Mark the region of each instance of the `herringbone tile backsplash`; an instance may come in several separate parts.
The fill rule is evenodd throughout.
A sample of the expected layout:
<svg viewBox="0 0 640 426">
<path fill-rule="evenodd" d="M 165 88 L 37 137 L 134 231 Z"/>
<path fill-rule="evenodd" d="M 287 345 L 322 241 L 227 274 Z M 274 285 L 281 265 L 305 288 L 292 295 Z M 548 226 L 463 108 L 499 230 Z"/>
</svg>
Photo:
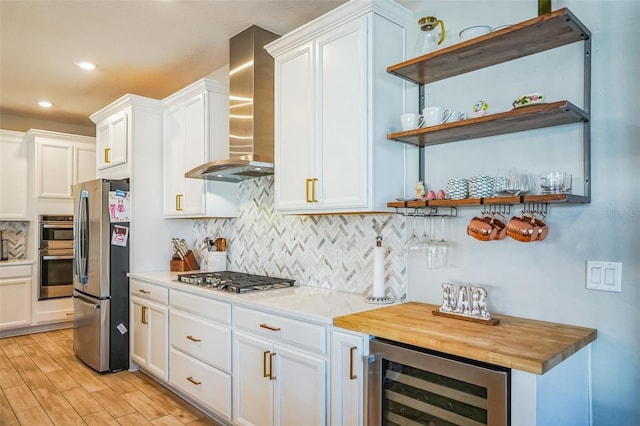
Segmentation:
<svg viewBox="0 0 640 426">
<path fill-rule="evenodd" d="M 29 222 L 0 221 L 0 232 L 2 232 L 2 239 L 8 240 L 9 253 L 8 256 L 9 259 L 26 259 L 26 249 L 27 237 L 29 226 Z"/>
<path fill-rule="evenodd" d="M 373 249 L 377 233 L 382 234 L 385 251 L 385 271 L 386 295 L 397 299 L 405 294 L 407 274 L 402 254 L 402 245 L 405 238 L 405 226 L 402 216 L 394 214 L 362 214 L 299 216 L 275 214 L 273 176 L 244 181 L 240 185 L 240 214 L 238 218 L 224 219 L 196 220 L 194 224 L 195 247 L 199 247 L 205 238 L 225 237 L 228 242 L 228 269 L 238 271 L 296 279 L 298 284 L 339 290 L 367 295 L 371 293 L 373 282 Z"/>
</svg>

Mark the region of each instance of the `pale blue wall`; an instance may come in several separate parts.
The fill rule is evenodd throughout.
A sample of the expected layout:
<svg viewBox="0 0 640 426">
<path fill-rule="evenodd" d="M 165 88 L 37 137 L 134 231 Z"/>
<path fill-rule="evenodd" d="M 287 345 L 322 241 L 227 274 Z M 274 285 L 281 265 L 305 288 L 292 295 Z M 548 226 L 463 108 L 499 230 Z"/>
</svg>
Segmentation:
<svg viewBox="0 0 640 426">
<path fill-rule="evenodd" d="M 447 270 L 428 270 L 422 261 L 413 258 L 409 267 L 408 297 L 413 300 L 440 303 L 440 282 L 471 283 L 487 286 L 493 312 L 596 328 L 599 335 L 592 348 L 593 425 L 640 425 L 640 289 L 640 124 L 638 102 L 640 94 L 640 1 L 567 0 L 553 2 L 552 9 L 568 7 L 592 32 L 592 204 L 552 206 L 548 214 L 549 236 L 544 242 L 524 244 L 508 239 L 499 242 L 483 243 L 466 236 L 466 225 L 480 209 L 460 209 L 458 218 L 451 220 L 447 229 L 456 246 L 455 264 Z M 492 112 L 506 110 L 517 94 L 543 90 L 551 101 L 565 99 L 582 106 L 581 43 L 462 76 L 448 81 L 427 86 L 428 104 L 444 104 L 468 111 L 475 100 L 487 100 Z M 438 146 L 426 150 L 427 186 L 437 189 L 446 185 L 447 178 L 496 173 L 499 166 L 514 165 L 535 172 L 554 169 L 568 170 L 579 176 L 580 127 L 571 125 Z M 443 19 L 451 36 L 468 25 L 485 24 L 493 26 L 519 22 L 537 15 L 537 2 L 532 0 L 503 2 L 475 0 L 438 2 L 402 2 L 411 8 Z M 585 290 L 585 260 L 601 260 L 623 262 L 622 294 Z"/>
</svg>

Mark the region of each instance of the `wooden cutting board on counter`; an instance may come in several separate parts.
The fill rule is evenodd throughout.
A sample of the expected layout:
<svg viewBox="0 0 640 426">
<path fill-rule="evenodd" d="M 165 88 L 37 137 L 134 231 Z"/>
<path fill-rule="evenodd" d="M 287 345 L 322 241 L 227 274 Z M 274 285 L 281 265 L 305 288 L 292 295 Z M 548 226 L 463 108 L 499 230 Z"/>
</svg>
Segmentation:
<svg viewBox="0 0 640 426">
<path fill-rule="evenodd" d="M 587 328 L 501 315 L 491 315 L 501 321 L 497 326 L 490 326 L 433 315 L 431 311 L 439 309 L 437 305 L 413 302 L 399 304 L 354 314 L 334 318 L 334 326 L 394 341 L 501 366 L 537 374 L 543 374 L 597 338 L 597 329 Z"/>
</svg>

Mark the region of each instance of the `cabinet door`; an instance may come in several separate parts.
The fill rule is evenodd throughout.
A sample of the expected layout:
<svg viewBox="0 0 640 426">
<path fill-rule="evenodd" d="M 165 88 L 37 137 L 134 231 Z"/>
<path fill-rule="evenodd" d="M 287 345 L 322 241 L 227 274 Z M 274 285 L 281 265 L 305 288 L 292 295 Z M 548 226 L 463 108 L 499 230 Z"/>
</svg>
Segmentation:
<svg viewBox="0 0 640 426">
<path fill-rule="evenodd" d="M 318 180 L 317 197 L 323 209 L 342 208 L 361 208 L 367 205 L 368 170 L 369 158 L 367 127 L 367 34 L 367 17 L 362 17 L 327 33 L 317 41 L 318 101 L 316 105 L 317 111 L 317 135 L 319 139 L 316 169 Z"/>
<path fill-rule="evenodd" d="M 28 149 L 27 144 L 17 137 L 13 137 L 12 140 L 0 140 L 0 220 L 6 220 L 27 219 L 28 211 L 27 186 L 28 176 Z"/>
<path fill-rule="evenodd" d="M 131 321 L 132 325 L 131 338 L 131 357 L 133 361 L 149 371 L 167 381 L 168 327 L 168 307 L 132 298 L 131 301 Z"/>
<path fill-rule="evenodd" d="M 184 110 L 180 104 L 169 108 L 165 114 L 164 163 L 164 171 L 163 212 L 165 216 L 173 217 L 182 215 L 185 191 L 184 165 L 185 146 L 184 139 Z"/>
<path fill-rule="evenodd" d="M 322 425 L 327 424 L 326 360 L 277 345 L 275 345 L 274 350 L 276 354 L 273 374 L 275 378 L 275 405 L 274 412 L 276 425 L 290 426 L 307 425 Z"/>
<path fill-rule="evenodd" d="M 87 146 L 76 146 L 74 153 L 74 183 L 80 183 L 96 179 L 96 166 L 95 161 L 96 157 L 95 148 Z"/>
<path fill-rule="evenodd" d="M 184 200 L 183 213 L 186 215 L 201 215 L 205 214 L 205 186 L 206 180 L 198 179 L 185 178 L 184 173 L 204 163 L 208 160 L 207 155 L 207 141 L 206 126 L 208 125 L 205 115 L 206 107 L 205 94 L 203 93 L 185 102 L 184 107 L 184 143 L 183 141 L 184 157 L 183 170 L 179 171 L 184 184 Z"/>
<path fill-rule="evenodd" d="M 167 366 L 168 354 L 168 308 L 163 306 L 148 304 L 148 308 L 149 336 L 148 368 L 154 373 L 168 381 L 168 370 Z"/>
<path fill-rule="evenodd" d="M 31 294 L 30 290 L 32 281 L 30 277 L 24 278 L 0 279 L 0 329 L 5 329 L 19 327 L 29 325 L 31 321 Z"/>
<path fill-rule="evenodd" d="M 37 197 L 48 198 L 71 198 L 71 186 L 73 182 L 72 170 L 73 158 L 73 145 L 49 140 L 37 140 L 36 143 L 37 168 L 36 173 L 36 189 Z"/>
<path fill-rule="evenodd" d="M 333 331 L 331 341 L 331 424 L 337 426 L 355 426 L 363 424 L 363 363 L 362 358 L 364 354 L 364 337 L 362 336 Z"/>
<path fill-rule="evenodd" d="M 143 367 L 147 365 L 148 355 L 149 328 L 147 308 L 144 302 L 134 298 L 131 298 L 130 309 L 130 334 L 131 332 L 130 338 L 131 358 L 134 362 Z"/>
<path fill-rule="evenodd" d="M 96 129 L 96 144 L 97 148 L 96 157 L 96 166 L 97 170 L 101 170 L 127 163 L 127 152 L 129 140 L 128 124 L 129 118 L 128 111 L 122 111 L 98 125 Z"/>
<path fill-rule="evenodd" d="M 271 365 L 275 362 L 272 356 L 274 346 L 269 342 L 240 333 L 235 333 L 234 338 L 233 362 L 234 400 L 233 408 L 234 412 L 233 419 L 235 424 L 248 425 L 273 425 L 273 382 L 269 375 Z M 298 425 L 305 424 L 298 421 Z"/>
<path fill-rule="evenodd" d="M 308 43 L 275 59 L 275 107 L 276 111 L 275 134 L 275 208 L 280 211 L 307 209 L 313 208 L 312 197 L 312 186 L 317 182 L 309 180 L 317 177 L 314 166 L 317 156 L 315 142 L 314 114 L 315 106 L 315 94 L 313 45 Z"/>
</svg>

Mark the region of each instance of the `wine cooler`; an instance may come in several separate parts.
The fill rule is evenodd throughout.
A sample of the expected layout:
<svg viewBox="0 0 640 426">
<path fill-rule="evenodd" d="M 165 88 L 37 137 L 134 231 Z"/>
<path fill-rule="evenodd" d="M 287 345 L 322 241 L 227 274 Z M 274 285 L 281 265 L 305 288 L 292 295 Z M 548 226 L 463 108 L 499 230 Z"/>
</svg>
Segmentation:
<svg viewBox="0 0 640 426">
<path fill-rule="evenodd" d="M 365 402 L 366 424 L 370 425 L 437 426 L 479 426 L 484 425 L 505 426 L 510 424 L 510 370 L 492 365 L 473 363 L 469 360 L 451 357 L 444 354 L 380 339 L 373 339 L 370 343 L 370 354 L 367 364 Z"/>
</svg>

